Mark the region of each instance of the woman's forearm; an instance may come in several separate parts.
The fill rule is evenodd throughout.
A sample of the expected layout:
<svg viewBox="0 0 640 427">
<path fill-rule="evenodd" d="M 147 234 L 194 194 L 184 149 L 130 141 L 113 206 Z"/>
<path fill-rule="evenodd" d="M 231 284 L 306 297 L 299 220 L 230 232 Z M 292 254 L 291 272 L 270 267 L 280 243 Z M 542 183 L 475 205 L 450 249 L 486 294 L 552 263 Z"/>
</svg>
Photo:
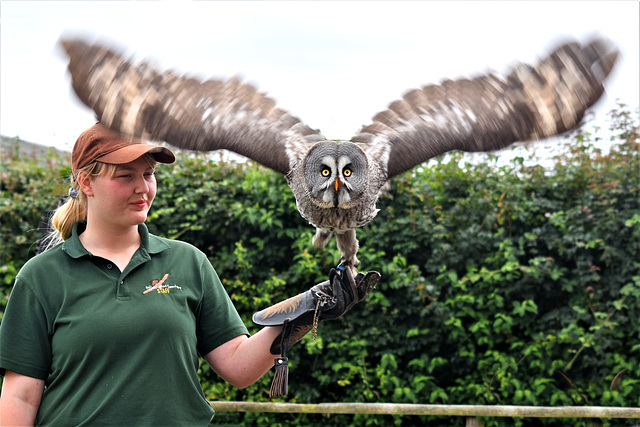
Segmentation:
<svg viewBox="0 0 640 427">
<path fill-rule="evenodd" d="M 212 368 L 225 380 L 236 387 L 244 388 L 254 383 L 273 367 L 277 355 L 271 355 L 270 350 L 271 344 L 281 331 L 282 327 L 266 327 L 251 337 L 239 336 L 218 347 L 204 357 Z"/>
</svg>

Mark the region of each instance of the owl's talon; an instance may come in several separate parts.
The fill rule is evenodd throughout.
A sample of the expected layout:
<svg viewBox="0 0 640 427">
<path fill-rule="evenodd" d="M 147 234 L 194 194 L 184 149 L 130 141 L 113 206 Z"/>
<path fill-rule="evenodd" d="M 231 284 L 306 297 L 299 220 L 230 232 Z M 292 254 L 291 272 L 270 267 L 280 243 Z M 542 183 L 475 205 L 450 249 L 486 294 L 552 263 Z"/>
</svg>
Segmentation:
<svg viewBox="0 0 640 427">
<path fill-rule="evenodd" d="M 342 271 L 347 267 L 351 270 L 353 276 L 355 277 L 356 274 L 358 274 L 357 266 L 360 265 L 360 261 L 355 257 L 352 258 L 348 260 L 341 258 L 341 260 L 339 264 L 336 268 L 337 270 Z"/>
</svg>

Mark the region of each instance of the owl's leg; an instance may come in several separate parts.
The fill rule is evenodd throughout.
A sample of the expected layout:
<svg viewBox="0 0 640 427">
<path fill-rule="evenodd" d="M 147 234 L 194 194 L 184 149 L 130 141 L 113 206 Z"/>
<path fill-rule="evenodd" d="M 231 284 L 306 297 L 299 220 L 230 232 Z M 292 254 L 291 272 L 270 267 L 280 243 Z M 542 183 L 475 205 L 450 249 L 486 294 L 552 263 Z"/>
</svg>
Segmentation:
<svg viewBox="0 0 640 427">
<path fill-rule="evenodd" d="M 336 233 L 336 239 L 338 248 L 342 256 L 341 262 L 351 267 L 355 271 L 360 262 L 356 256 L 359 249 L 359 244 L 356 235 L 355 229 L 349 230 L 343 233 Z"/>
<path fill-rule="evenodd" d="M 319 248 L 323 248 L 327 244 L 331 237 L 332 237 L 333 233 L 329 231 L 323 229 L 317 228 L 316 230 L 316 234 L 313 236 L 312 241 L 314 247 Z"/>
</svg>

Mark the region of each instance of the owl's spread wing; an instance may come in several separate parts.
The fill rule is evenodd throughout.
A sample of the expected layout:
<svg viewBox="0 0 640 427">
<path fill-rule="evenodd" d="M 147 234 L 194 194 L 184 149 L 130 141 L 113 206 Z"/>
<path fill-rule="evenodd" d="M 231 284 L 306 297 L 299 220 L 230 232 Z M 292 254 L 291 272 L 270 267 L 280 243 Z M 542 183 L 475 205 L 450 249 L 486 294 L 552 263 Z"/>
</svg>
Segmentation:
<svg viewBox="0 0 640 427">
<path fill-rule="evenodd" d="M 111 49 L 99 44 L 90 45 L 81 40 L 66 39 L 62 44 L 69 58 L 69 69 L 74 90 L 82 101 L 95 111 L 98 119 L 103 125 L 127 135 L 149 140 L 163 141 L 180 148 L 201 151 L 225 149 L 241 154 L 285 175 L 307 150 L 307 144 L 323 139 L 319 134 L 288 113 L 275 107 L 275 102 L 249 84 L 241 83 L 237 78 L 203 81 L 169 71 L 159 72 L 144 62 L 136 64 Z"/>
<path fill-rule="evenodd" d="M 585 46 L 572 42 L 564 44 L 533 66 L 522 64 L 516 67 L 504 78 L 489 74 L 470 79 L 449 80 L 437 85 L 430 85 L 410 91 L 400 100 L 394 102 L 384 111 L 374 116 L 372 124 L 363 128 L 352 140 L 368 151 L 375 150 L 387 160 L 387 179 L 399 174 L 429 159 L 452 150 L 459 150 L 471 152 L 499 150 L 517 141 L 537 140 L 560 134 L 577 126 L 588 108 L 597 101 L 604 91 L 602 83 L 614 66 L 618 53 L 614 46 L 602 39 L 597 39 Z"/>
</svg>

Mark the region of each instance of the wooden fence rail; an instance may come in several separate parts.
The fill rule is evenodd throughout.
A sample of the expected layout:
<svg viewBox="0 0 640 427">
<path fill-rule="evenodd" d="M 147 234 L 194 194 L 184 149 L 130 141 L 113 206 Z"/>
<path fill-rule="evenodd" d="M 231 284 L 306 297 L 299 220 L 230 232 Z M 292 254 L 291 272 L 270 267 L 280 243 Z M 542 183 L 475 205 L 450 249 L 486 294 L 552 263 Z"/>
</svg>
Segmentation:
<svg viewBox="0 0 640 427">
<path fill-rule="evenodd" d="M 334 403 L 302 404 L 273 402 L 211 401 L 211 405 L 218 412 L 269 412 L 331 414 L 363 414 L 386 415 L 418 415 L 441 416 L 490 417 L 545 418 L 613 418 L 640 419 L 640 408 L 622 407 L 566 406 L 553 407 L 531 406 L 443 405 L 379 403 Z M 467 425 L 483 425 L 479 422 L 474 423 L 467 419 Z"/>
</svg>

